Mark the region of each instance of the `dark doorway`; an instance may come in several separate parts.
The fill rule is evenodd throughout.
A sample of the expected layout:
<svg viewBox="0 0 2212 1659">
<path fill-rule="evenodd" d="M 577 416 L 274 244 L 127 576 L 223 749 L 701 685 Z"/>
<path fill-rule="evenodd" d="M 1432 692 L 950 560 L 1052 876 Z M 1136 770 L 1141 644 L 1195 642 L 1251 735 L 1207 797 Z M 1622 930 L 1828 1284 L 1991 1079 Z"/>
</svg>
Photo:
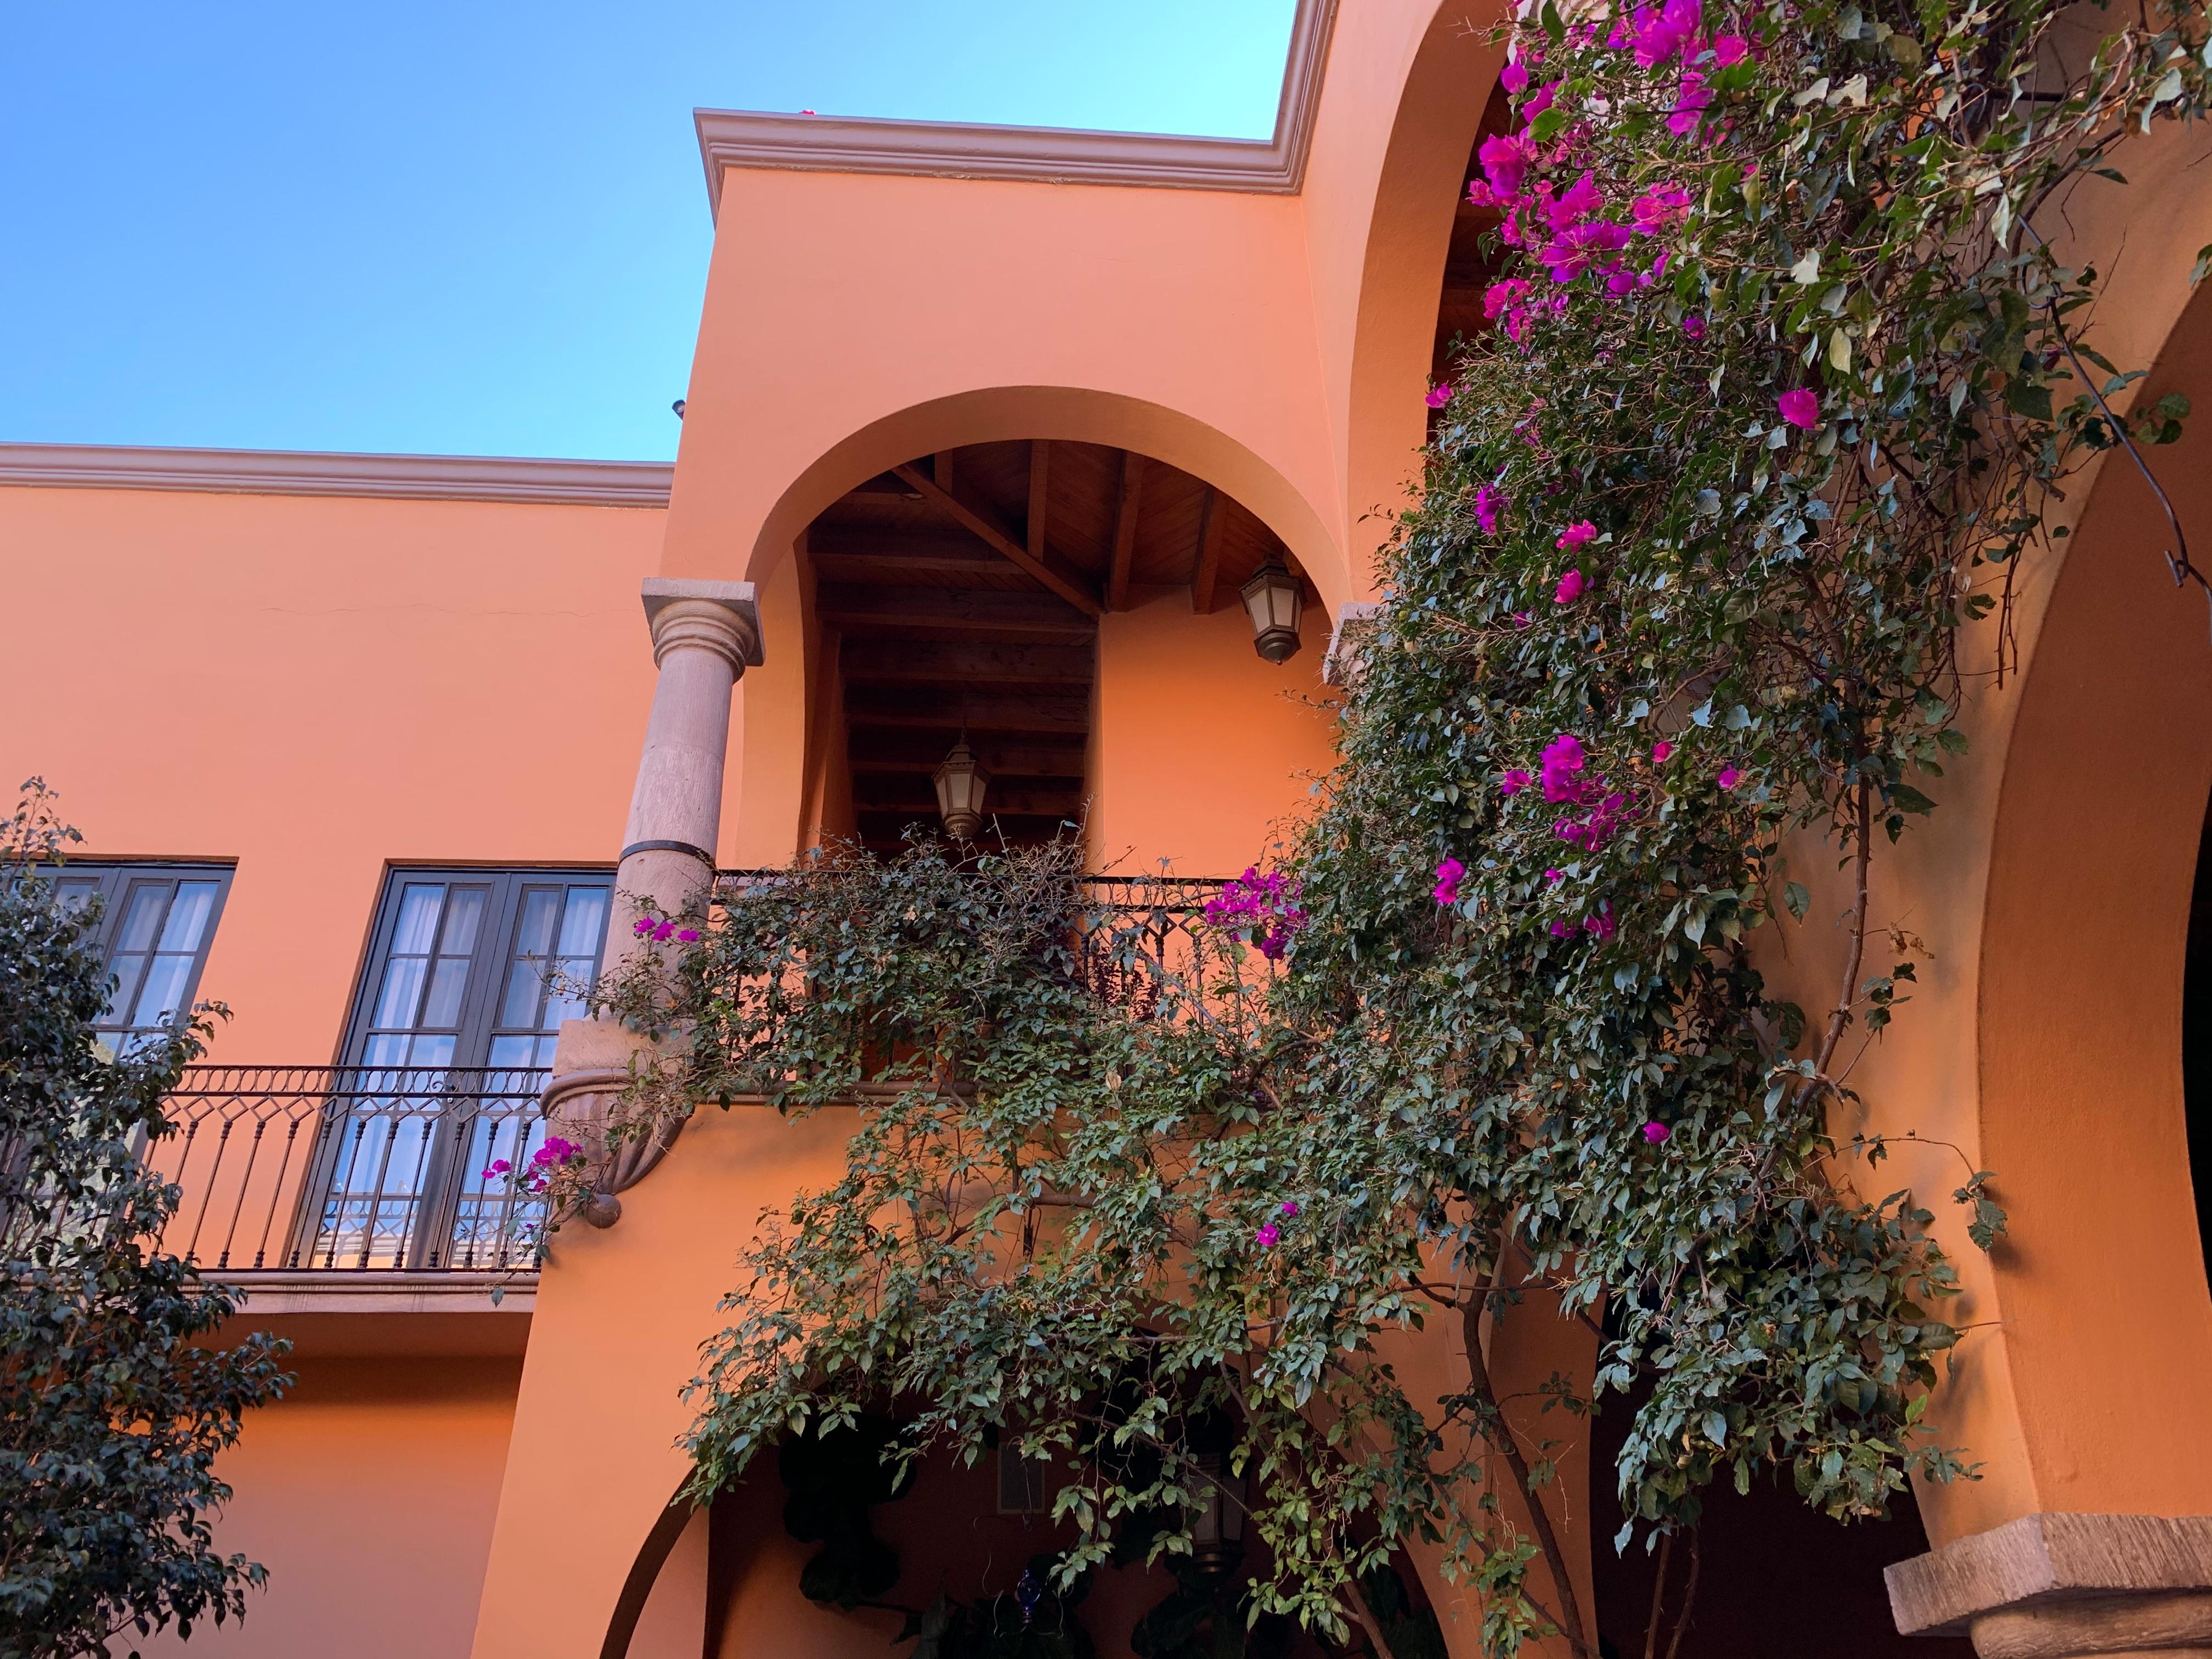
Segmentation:
<svg viewBox="0 0 2212 1659">
<path fill-rule="evenodd" d="M 2183 1000 L 2182 1037 L 2187 1146 L 2201 1245 L 2209 1261 L 2212 1260 L 2212 807 L 2209 810 L 2200 840 L 2188 929 Z"/>
<path fill-rule="evenodd" d="M 1838 1525 L 1804 1505 L 1790 1488 L 1786 1470 L 1778 1480 L 1759 1480 L 1745 1496 L 1727 1486 L 1709 1492 L 1700 1534 L 1701 1571 L 1691 1621 L 1676 1652 L 1677 1659 L 1747 1659 L 1747 1655 L 1786 1654 L 1792 1659 L 1972 1659 L 1971 1641 L 1900 1637 L 1891 1617 L 1882 1568 L 1927 1551 L 1929 1545 L 1911 1492 L 1896 1498 L 1889 1521 Z M 1590 1511 L 1597 1622 L 1607 1659 L 1643 1659 L 1656 1576 L 1656 1560 L 1637 1540 L 1624 1558 L 1612 1547 L 1620 1518 L 1612 1474 L 1632 1414 L 1631 1401 L 1612 1395 L 1592 1425 Z M 1666 1655 L 1686 1568 L 1686 1554 L 1678 1541 L 1656 1651 Z"/>
</svg>

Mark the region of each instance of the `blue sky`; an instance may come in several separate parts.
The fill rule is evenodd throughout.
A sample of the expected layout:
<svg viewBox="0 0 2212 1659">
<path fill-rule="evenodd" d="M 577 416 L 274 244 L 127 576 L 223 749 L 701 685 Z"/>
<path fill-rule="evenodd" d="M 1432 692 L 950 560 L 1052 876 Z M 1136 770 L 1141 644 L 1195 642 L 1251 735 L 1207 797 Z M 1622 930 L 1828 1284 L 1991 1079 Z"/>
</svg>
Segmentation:
<svg viewBox="0 0 2212 1659">
<path fill-rule="evenodd" d="M 665 459 L 672 456 L 712 233 L 690 113 L 695 106 L 1266 137 L 1272 125 L 1293 0 L 631 0 L 621 6 L 565 0 L 390 0 L 380 5 L 72 0 L 8 7 L 0 17 L 0 440 Z"/>
</svg>

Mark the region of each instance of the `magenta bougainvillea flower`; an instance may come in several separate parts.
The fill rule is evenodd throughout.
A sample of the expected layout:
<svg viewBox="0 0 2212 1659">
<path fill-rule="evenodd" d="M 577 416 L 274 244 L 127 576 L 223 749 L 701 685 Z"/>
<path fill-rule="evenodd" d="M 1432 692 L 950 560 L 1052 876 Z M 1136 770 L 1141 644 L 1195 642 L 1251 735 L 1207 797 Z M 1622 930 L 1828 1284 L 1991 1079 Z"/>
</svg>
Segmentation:
<svg viewBox="0 0 2212 1659">
<path fill-rule="evenodd" d="M 489 1181 L 507 1174 L 512 1170 L 513 1166 L 510 1161 L 506 1159 L 496 1159 L 482 1171 L 479 1178 Z"/>
<path fill-rule="evenodd" d="M 1665 124 L 1669 131 L 1680 137 L 1687 137 L 1695 132 L 1705 111 L 1711 105 L 1712 94 L 1706 84 L 1706 77 L 1697 70 L 1684 70 L 1679 80 L 1675 103 Z"/>
<path fill-rule="evenodd" d="M 1710 46 L 1717 66 L 1726 67 L 1741 60 L 1750 52 L 1750 42 L 1744 37 L 1726 33 L 1714 38 Z"/>
<path fill-rule="evenodd" d="M 1525 65 L 1516 61 L 1507 64 L 1500 74 L 1499 83 L 1510 94 L 1517 94 L 1525 89 L 1530 82 L 1529 71 Z"/>
<path fill-rule="evenodd" d="M 1571 568 L 1559 577 L 1553 593 L 1554 604 L 1563 606 L 1572 604 L 1581 597 L 1585 588 L 1585 580 L 1579 569 Z"/>
<path fill-rule="evenodd" d="M 1584 929 L 1601 942 L 1609 941 L 1616 934 L 1617 927 L 1608 908 L 1601 906 L 1599 911 L 1585 917 L 1582 925 Z"/>
<path fill-rule="evenodd" d="M 1531 121 L 1552 107 L 1561 83 L 1556 81 L 1546 84 L 1528 97 L 1522 106 L 1521 113 L 1527 119 Z"/>
<path fill-rule="evenodd" d="M 1722 769 L 1716 780 L 1718 787 L 1723 791 L 1733 791 L 1742 779 L 1742 771 L 1733 764 Z"/>
<path fill-rule="evenodd" d="M 1579 799 L 1580 788 L 1575 779 L 1587 766 L 1586 752 L 1577 738 L 1570 734 L 1559 734 L 1540 754 L 1544 799 L 1554 803 Z"/>
<path fill-rule="evenodd" d="M 1532 616 L 1530 612 L 1524 611 L 1512 613 L 1512 621 L 1516 629 L 1525 629 L 1532 625 Z"/>
<path fill-rule="evenodd" d="M 1553 921 L 1548 925 L 1547 931 L 1553 937 L 1563 939 L 1571 936 L 1575 930 L 1575 925 L 1571 921 L 1561 919 Z"/>
<path fill-rule="evenodd" d="M 1666 1124 L 1655 1121 L 1650 1121 L 1643 1125 L 1642 1133 L 1647 1142 L 1655 1145 L 1665 1142 L 1670 1137 L 1671 1130 Z"/>
<path fill-rule="evenodd" d="M 1777 401 L 1779 411 L 1785 422 L 1802 429 L 1809 429 L 1819 424 L 1820 409 L 1818 396 L 1809 389 L 1798 388 L 1782 393 Z"/>
<path fill-rule="evenodd" d="M 1506 136 L 1499 135 L 1486 138 L 1478 150 L 1478 158 L 1491 191 L 1500 199 L 1519 197 L 1527 169 L 1534 159 L 1533 143 L 1522 135 Z"/>
<path fill-rule="evenodd" d="M 1686 215 L 1691 204 L 1690 193 L 1678 186 L 1669 185 L 1652 188 L 1636 198 L 1632 206 L 1635 233 L 1647 236 L 1659 234 Z"/>
<path fill-rule="evenodd" d="M 1297 1217 L 1300 1213 L 1301 1206 L 1296 1200 L 1285 1200 L 1279 1207 L 1279 1213 L 1286 1218 Z"/>
<path fill-rule="evenodd" d="M 1585 544 L 1593 539 L 1596 533 L 1595 526 L 1591 521 L 1585 520 L 1576 522 L 1566 528 L 1555 541 L 1555 549 L 1563 551 L 1571 551 Z"/>
<path fill-rule="evenodd" d="M 1680 325 L 1683 332 L 1692 339 L 1701 339 L 1706 335 L 1708 326 L 1705 319 L 1693 314 L 1684 317 Z"/>
<path fill-rule="evenodd" d="M 702 936 L 697 929 L 684 929 L 678 932 L 676 937 L 678 941 L 687 943 L 696 943 Z"/>
<path fill-rule="evenodd" d="M 1425 396 L 1425 401 L 1427 406 L 1432 410 L 1444 408 L 1449 403 L 1452 394 L 1452 387 L 1448 384 L 1438 384 L 1431 388 Z"/>
<path fill-rule="evenodd" d="M 1438 904 L 1447 906 L 1457 903 L 1460 898 L 1459 884 L 1465 873 L 1465 867 L 1460 860 L 1448 856 L 1436 868 L 1433 896 Z"/>
<path fill-rule="evenodd" d="M 1299 890 L 1278 871 L 1263 875 L 1253 866 L 1240 877 L 1226 883 L 1219 895 L 1206 902 L 1202 912 L 1208 923 L 1242 935 L 1270 961 L 1281 960 L 1293 936 L 1308 924 L 1308 914 L 1298 905 Z"/>
<path fill-rule="evenodd" d="M 1564 872 L 1557 868 L 1547 868 L 1544 873 L 1544 878 L 1547 884 L 1556 884 L 1564 878 Z"/>
<path fill-rule="evenodd" d="M 1674 750 L 1674 745 L 1670 741 L 1662 739 L 1654 744 L 1651 753 L 1651 758 L 1655 763 L 1664 763 L 1670 757 Z"/>
<path fill-rule="evenodd" d="M 1279 1233 L 1275 1225 L 1271 1223 L 1259 1228 L 1255 1236 L 1256 1243 L 1262 1249 L 1271 1249 L 1279 1242 Z"/>
<path fill-rule="evenodd" d="M 1472 504 L 1476 518 L 1485 534 L 1496 534 L 1498 526 L 1499 513 L 1507 504 L 1506 498 L 1491 485 L 1486 483 L 1477 487 Z"/>
<path fill-rule="evenodd" d="M 1699 0 L 1667 0 L 1662 8 L 1638 7 L 1628 34 L 1637 64 L 1648 69 L 1661 65 L 1684 50 L 1696 36 L 1701 22 Z"/>
<path fill-rule="evenodd" d="M 1510 796 L 1516 794 L 1527 787 L 1533 781 L 1531 774 L 1522 769 L 1511 769 L 1504 774 L 1500 784 L 1501 793 Z"/>
</svg>

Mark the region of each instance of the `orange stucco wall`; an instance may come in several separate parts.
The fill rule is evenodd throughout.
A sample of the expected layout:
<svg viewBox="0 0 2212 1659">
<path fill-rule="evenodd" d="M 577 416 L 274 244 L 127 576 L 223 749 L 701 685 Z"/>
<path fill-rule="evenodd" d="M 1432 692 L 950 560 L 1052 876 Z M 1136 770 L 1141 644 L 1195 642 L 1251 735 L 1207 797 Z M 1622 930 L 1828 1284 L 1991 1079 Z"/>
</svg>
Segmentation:
<svg viewBox="0 0 2212 1659">
<path fill-rule="evenodd" d="M 410 1656 L 410 1659 L 457 1659 L 469 1652 L 513 1414 L 518 1367 L 513 1359 L 380 1359 L 354 1356 L 298 1363 L 299 1385 L 288 1399 L 254 1415 L 247 1436 L 217 1464 L 237 1494 L 217 1526 L 218 1547 L 243 1553 L 270 1568 L 267 1588 L 252 1595 L 245 1623 L 199 1628 L 185 1642 L 170 1632 L 142 1647 L 149 1658 L 320 1654 Z"/>
<path fill-rule="evenodd" d="M 9 644 L 0 779 L 43 775 L 87 838 L 84 854 L 235 858 L 238 867 L 200 990 L 234 1008 L 213 1057 L 243 1063 L 327 1064 L 342 1027 L 386 860 L 610 863 L 618 848 L 653 677 L 638 585 L 658 561 L 664 514 L 658 509 L 0 487 L 0 589 L 20 619 Z"/>
<path fill-rule="evenodd" d="M 1207 616 L 1194 614 L 1187 591 L 1175 590 L 1102 619 L 1090 780 L 1095 793 L 1088 834 L 1099 866 L 1126 874 L 1157 871 L 1164 860 L 1181 876 L 1224 876 L 1272 861 L 1271 848 L 1309 804 L 1311 784 L 1331 763 L 1334 716 L 1318 669 L 1329 637 L 1327 623 L 1310 605 L 1303 618 L 1302 649 L 1284 665 L 1270 665 L 1253 651 L 1251 623 L 1235 602 Z"/>
</svg>

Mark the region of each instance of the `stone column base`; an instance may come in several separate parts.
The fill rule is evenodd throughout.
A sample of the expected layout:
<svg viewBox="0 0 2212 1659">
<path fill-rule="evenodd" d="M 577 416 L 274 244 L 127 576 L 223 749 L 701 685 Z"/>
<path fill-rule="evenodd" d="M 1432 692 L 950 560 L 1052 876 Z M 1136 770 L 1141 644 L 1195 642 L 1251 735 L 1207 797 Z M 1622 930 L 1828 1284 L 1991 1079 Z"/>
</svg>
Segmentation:
<svg viewBox="0 0 2212 1659">
<path fill-rule="evenodd" d="M 590 1226 L 611 1227 L 623 1213 L 618 1194 L 641 1181 L 667 1153 L 684 1125 L 682 1117 L 672 1117 L 652 1126 L 646 1133 L 610 1137 L 633 1079 L 672 1053 L 675 1044 L 657 1047 L 651 1040 L 610 1019 L 564 1020 L 557 1039 L 552 1074 L 542 1094 L 549 1121 L 585 1150 L 594 1189 L 578 1213 Z"/>
<path fill-rule="evenodd" d="M 1905 1635 L 1971 1636 L 1981 1659 L 2072 1659 L 2075 1656 L 2100 1656 L 2104 1659 L 2212 1659 L 2212 1516 L 2167 1517 L 2041 1512 L 1888 1567 L 1885 1574 L 1897 1628 Z"/>
</svg>

